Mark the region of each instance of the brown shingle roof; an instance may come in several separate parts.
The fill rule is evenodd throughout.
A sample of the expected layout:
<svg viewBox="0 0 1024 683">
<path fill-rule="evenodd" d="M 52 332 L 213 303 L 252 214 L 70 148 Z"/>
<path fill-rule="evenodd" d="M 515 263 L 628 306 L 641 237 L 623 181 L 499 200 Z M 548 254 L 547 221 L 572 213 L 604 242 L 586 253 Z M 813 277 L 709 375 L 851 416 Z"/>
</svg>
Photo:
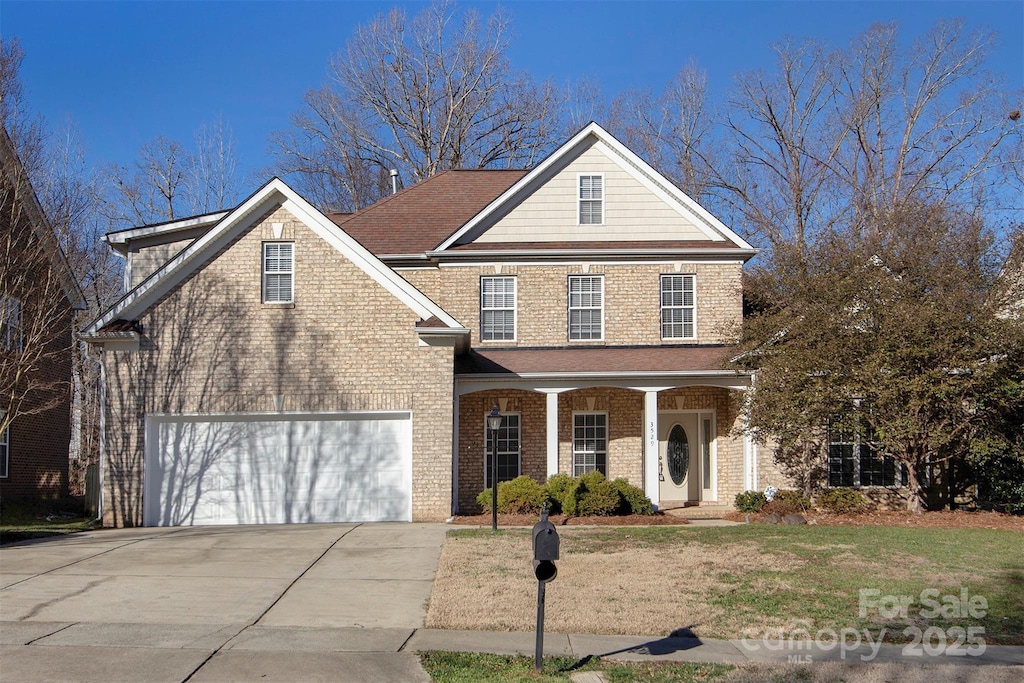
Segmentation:
<svg viewBox="0 0 1024 683">
<path fill-rule="evenodd" d="M 354 214 L 328 214 L 329 218 L 374 254 L 416 254 L 432 250 L 526 174 L 525 170 L 488 170 L 453 170 L 445 171 L 402 190 Z"/>
<path fill-rule="evenodd" d="M 456 375 L 485 374 L 573 373 L 692 372 L 729 370 L 728 360 L 736 354 L 736 346 L 662 346 L 658 347 L 607 347 L 500 349 L 475 349 L 456 359 Z"/>
</svg>

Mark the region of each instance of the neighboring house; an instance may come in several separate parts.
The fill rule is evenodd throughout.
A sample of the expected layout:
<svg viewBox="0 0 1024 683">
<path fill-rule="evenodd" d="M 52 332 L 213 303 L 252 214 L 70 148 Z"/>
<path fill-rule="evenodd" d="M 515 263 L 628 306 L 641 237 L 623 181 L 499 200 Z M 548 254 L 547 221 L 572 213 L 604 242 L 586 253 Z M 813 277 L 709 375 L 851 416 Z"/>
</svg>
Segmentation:
<svg viewBox="0 0 1024 683">
<path fill-rule="evenodd" d="M 75 310 L 84 308 L 83 298 L 6 130 L 0 129 L 0 314 L 0 499 L 6 502 L 14 500 L 31 501 L 62 498 L 68 495 L 69 446 L 71 433 L 72 331 Z"/>
<path fill-rule="evenodd" d="M 738 399 L 751 377 L 727 367 L 742 320 L 741 269 L 755 250 L 596 124 L 590 124 L 532 170 L 446 171 L 353 214 L 323 215 L 277 178 L 230 211 L 112 233 L 107 242 L 126 258 L 127 295 L 86 331 L 91 342 L 102 347 L 105 372 L 104 520 L 113 525 L 213 524 L 377 520 L 436 520 L 478 509 L 475 498 L 491 482 L 485 415 L 496 405 L 504 417 L 497 439 L 499 480 L 598 470 L 641 486 L 658 507 L 731 504 L 736 493 L 756 485 L 756 453 L 738 429 Z"/>
</svg>

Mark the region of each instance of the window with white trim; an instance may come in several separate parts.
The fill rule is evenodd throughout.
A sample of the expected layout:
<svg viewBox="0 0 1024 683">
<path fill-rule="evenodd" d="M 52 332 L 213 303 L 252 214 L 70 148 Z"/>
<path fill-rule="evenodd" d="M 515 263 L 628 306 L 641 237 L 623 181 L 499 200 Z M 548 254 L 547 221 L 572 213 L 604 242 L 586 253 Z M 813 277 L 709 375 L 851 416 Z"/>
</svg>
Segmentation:
<svg viewBox="0 0 1024 683">
<path fill-rule="evenodd" d="M 584 175 L 580 174 L 578 184 L 579 225 L 602 225 L 604 213 L 604 178 L 602 174 L 594 174 Z"/>
<path fill-rule="evenodd" d="M 0 432 L 0 478 L 7 478 L 9 474 L 9 427 Z"/>
<path fill-rule="evenodd" d="M 496 433 L 497 438 L 497 482 L 509 481 L 520 476 L 520 413 L 502 413 L 501 425 Z M 492 474 L 493 437 L 494 433 L 486 427 L 486 415 L 484 422 L 485 430 L 485 488 L 491 488 L 493 479 Z"/>
<path fill-rule="evenodd" d="M 661 275 L 661 335 L 663 339 L 692 339 L 696 338 L 695 323 L 695 275 Z"/>
<path fill-rule="evenodd" d="M 568 335 L 570 340 L 603 340 L 603 276 L 570 276 L 568 280 L 568 324 L 569 328 Z"/>
<path fill-rule="evenodd" d="M 0 295 L 0 349 L 20 353 L 23 345 L 22 314 L 22 302 L 17 298 L 12 296 Z"/>
<path fill-rule="evenodd" d="M 486 341 L 514 341 L 516 337 L 516 303 L 517 289 L 516 278 L 507 276 L 499 277 L 488 277 L 481 277 L 481 340 Z"/>
<path fill-rule="evenodd" d="M 573 476 L 578 476 L 596 470 L 607 476 L 608 413 L 573 413 Z"/>
<path fill-rule="evenodd" d="M 293 303 L 294 254 L 294 244 L 290 242 L 264 242 L 263 247 L 263 303 Z"/>
<path fill-rule="evenodd" d="M 829 425 L 828 462 L 828 483 L 830 487 L 853 487 L 872 486 L 895 487 L 901 486 L 905 480 L 905 474 L 902 467 L 898 467 L 894 458 L 879 453 L 870 427 L 860 417 L 854 416 L 849 418 L 832 420 Z"/>
</svg>

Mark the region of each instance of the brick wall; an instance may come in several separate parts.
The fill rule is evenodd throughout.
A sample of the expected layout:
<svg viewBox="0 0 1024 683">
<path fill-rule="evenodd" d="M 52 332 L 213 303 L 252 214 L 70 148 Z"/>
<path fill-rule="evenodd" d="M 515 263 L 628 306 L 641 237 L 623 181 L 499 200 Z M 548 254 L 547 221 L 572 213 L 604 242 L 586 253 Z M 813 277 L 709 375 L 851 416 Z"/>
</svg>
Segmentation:
<svg viewBox="0 0 1024 683">
<path fill-rule="evenodd" d="M 451 512 L 452 348 L 420 346 L 414 326 L 419 317 L 280 207 L 260 219 L 256 226 L 222 250 L 214 259 L 140 318 L 143 339 L 140 352 L 106 351 L 104 360 L 108 379 L 106 402 L 105 524 L 136 525 L 141 522 L 145 414 L 273 412 L 273 395 L 283 394 L 286 411 L 410 410 L 413 417 L 413 519 L 442 520 Z M 262 241 L 274 239 L 270 223 L 283 222 L 283 240 L 295 240 L 295 292 L 293 305 L 261 304 Z"/>
<path fill-rule="evenodd" d="M 401 270 L 397 271 L 473 332 L 474 346 L 561 346 L 567 344 L 568 275 L 584 274 L 583 266 L 573 265 L 502 266 L 499 272 L 495 266 L 467 266 Z M 576 344 L 662 345 L 660 321 L 660 274 L 677 274 L 673 264 L 621 265 L 592 264 L 586 274 L 604 275 L 605 299 L 605 340 L 601 342 L 572 342 Z M 737 339 L 742 319 L 741 264 L 684 264 L 678 273 L 695 275 L 697 307 L 697 344 L 731 343 Z M 480 276 L 497 274 L 516 276 L 518 292 L 517 342 L 484 342 L 480 340 Z"/>
</svg>

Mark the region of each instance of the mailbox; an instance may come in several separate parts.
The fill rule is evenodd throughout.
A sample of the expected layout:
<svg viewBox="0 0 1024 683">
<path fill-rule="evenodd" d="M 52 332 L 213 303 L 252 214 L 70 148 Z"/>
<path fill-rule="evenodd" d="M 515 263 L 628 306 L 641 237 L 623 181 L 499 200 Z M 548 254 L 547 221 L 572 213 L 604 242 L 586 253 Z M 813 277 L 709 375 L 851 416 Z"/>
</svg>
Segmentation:
<svg viewBox="0 0 1024 683">
<path fill-rule="evenodd" d="M 536 578 L 543 583 L 553 580 L 558 573 L 554 561 L 559 559 L 559 538 L 555 527 L 547 518 L 546 505 L 542 512 L 541 520 L 534 525 L 532 534 L 534 555 L 534 567 Z"/>
</svg>

